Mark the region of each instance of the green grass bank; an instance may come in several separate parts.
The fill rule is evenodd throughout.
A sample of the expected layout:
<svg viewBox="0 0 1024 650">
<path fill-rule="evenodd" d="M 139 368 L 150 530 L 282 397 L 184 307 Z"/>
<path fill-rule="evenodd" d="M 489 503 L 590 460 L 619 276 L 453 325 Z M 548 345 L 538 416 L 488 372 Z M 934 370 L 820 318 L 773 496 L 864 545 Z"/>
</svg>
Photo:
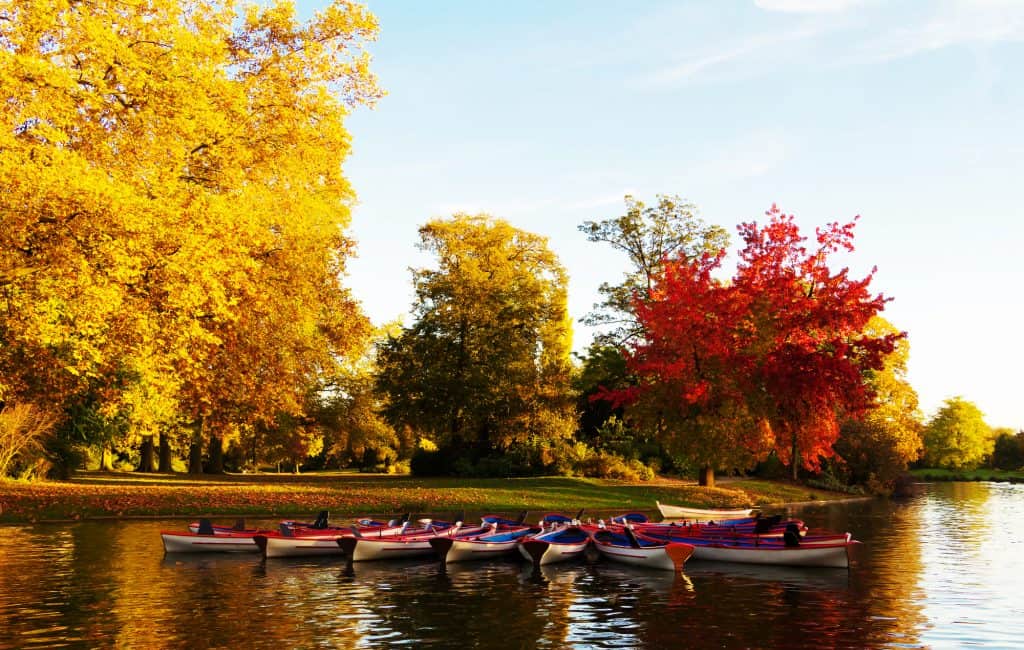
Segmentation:
<svg viewBox="0 0 1024 650">
<path fill-rule="evenodd" d="M 82 472 L 69 482 L 0 482 L 0 524 L 109 518 L 199 516 L 304 517 L 326 508 L 336 517 L 366 514 L 474 512 L 514 513 L 524 509 L 537 513 L 551 511 L 573 513 L 584 507 L 590 512 L 655 511 L 655 501 L 699 507 L 777 506 L 788 503 L 847 499 L 849 495 L 778 481 L 720 479 L 715 488 L 700 487 L 694 482 L 663 478 L 635 483 L 611 480 L 559 477 L 499 479 L 424 478 L 330 472 L 299 475 L 281 474 L 239 474 L 207 476 Z"/>
</svg>

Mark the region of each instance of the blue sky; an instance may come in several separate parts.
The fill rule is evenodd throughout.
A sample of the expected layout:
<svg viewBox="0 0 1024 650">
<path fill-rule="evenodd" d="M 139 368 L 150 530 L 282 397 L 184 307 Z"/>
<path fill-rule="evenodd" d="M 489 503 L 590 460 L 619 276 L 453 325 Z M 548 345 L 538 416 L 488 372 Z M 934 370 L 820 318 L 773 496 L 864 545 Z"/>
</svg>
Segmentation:
<svg viewBox="0 0 1024 650">
<path fill-rule="evenodd" d="M 766 0 L 726 2 L 369 2 L 381 25 L 381 38 L 369 47 L 382 85 L 389 93 L 374 110 L 358 109 L 348 121 L 355 150 L 345 169 L 359 196 L 351 231 L 360 249 L 347 281 L 376 323 L 405 315 L 412 301 L 409 267 L 429 263 L 415 248 L 419 224 L 458 211 L 485 211 L 545 237 L 571 274 L 570 309 L 577 320 L 592 307 L 601 281 L 618 281 L 626 261 L 576 231 L 581 221 L 621 215 L 625 193 L 652 203 L 658 193 L 678 194 L 698 204 L 705 219 L 731 229 L 741 221 L 760 220 L 774 202 L 812 234 L 814 225 L 861 215 L 850 267 L 860 276 L 877 265 L 874 288 L 894 298 L 883 316 L 910 333 L 910 377 L 928 416 L 949 396 L 959 395 L 978 404 L 990 425 L 1024 428 L 1024 299 L 1024 278 L 1018 249 L 1024 241 L 1020 192 L 1024 185 L 1024 0 L 906 2 L 873 0 Z M 584 348 L 592 332 L 577 324 L 576 349 Z"/>
</svg>

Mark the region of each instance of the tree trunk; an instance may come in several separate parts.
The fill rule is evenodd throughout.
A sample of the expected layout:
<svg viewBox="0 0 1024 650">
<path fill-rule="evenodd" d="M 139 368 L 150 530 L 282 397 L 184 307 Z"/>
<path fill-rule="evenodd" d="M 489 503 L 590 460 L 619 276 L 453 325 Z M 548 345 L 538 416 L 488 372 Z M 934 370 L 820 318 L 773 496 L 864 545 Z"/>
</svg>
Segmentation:
<svg viewBox="0 0 1024 650">
<path fill-rule="evenodd" d="M 154 455 L 155 449 L 154 447 L 153 436 L 144 436 L 141 445 L 141 455 L 140 464 L 136 471 L 150 473 L 155 472 L 155 459 Z"/>
<path fill-rule="evenodd" d="M 791 477 L 794 482 L 798 481 L 799 457 L 798 442 L 795 433 L 792 438 L 791 459 Z"/>
<path fill-rule="evenodd" d="M 112 461 L 110 452 L 106 445 L 104 444 L 101 449 L 100 470 L 106 472 L 112 471 Z"/>
<path fill-rule="evenodd" d="M 703 466 L 698 473 L 699 486 L 714 487 L 715 482 L 714 475 L 714 469 L 709 466 Z"/>
<path fill-rule="evenodd" d="M 202 457 L 202 444 L 203 422 L 201 418 L 193 423 L 193 435 L 190 443 L 189 456 L 189 474 L 203 474 Z"/>
<path fill-rule="evenodd" d="M 223 443 L 221 437 L 211 434 L 208 453 L 208 469 L 209 473 L 220 474 L 224 474 L 223 455 Z"/>
<path fill-rule="evenodd" d="M 172 472 L 172 461 L 169 436 L 167 432 L 163 432 L 160 436 L 159 453 L 159 459 L 158 472 L 164 473 L 168 473 Z"/>
</svg>

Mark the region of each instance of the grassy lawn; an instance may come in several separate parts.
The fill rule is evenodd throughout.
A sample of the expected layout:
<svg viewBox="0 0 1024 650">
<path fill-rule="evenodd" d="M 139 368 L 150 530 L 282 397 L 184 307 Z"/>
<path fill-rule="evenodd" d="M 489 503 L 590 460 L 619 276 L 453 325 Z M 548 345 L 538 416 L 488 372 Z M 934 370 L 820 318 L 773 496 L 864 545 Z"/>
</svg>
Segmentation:
<svg viewBox="0 0 1024 650">
<path fill-rule="evenodd" d="M 1012 471 L 988 469 L 966 470 L 952 470 L 927 468 L 912 470 L 911 473 L 916 479 L 924 481 L 978 481 L 1011 482 L 1017 483 L 1024 482 L 1024 471 Z"/>
<path fill-rule="evenodd" d="M 637 484 L 611 480 L 556 477 L 503 479 L 423 478 L 330 472 L 299 475 L 277 474 L 202 476 L 81 472 L 70 482 L 0 482 L 0 523 L 87 519 L 100 517 L 228 515 L 263 516 L 308 516 L 324 508 L 336 516 L 367 514 L 477 512 L 513 513 L 526 509 L 535 513 L 551 511 L 574 513 L 583 507 L 596 514 L 632 510 L 655 511 L 655 500 L 678 505 L 717 507 L 767 506 L 795 502 L 843 499 L 848 495 L 774 481 L 753 480 L 721 480 L 715 488 L 702 488 L 694 482 L 662 478 Z"/>
</svg>

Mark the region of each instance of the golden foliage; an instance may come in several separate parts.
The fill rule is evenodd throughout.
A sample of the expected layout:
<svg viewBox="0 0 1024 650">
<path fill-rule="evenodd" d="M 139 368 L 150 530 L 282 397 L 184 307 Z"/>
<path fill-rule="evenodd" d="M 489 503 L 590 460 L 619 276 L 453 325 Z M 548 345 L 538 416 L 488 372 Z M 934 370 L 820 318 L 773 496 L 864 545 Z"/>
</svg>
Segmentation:
<svg viewBox="0 0 1024 650">
<path fill-rule="evenodd" d="M 344 236 L 354 195 L 340 168 L 351 147 L 342 120 L 356 104 L 372 104 L 380 95 L 362 43 L 376 36 L 377 20 L 362 6 L 338 0 L 307 23 L 298 22 L 290 1 L 241 9 L 233 2 L 0 0 L 0 83 L 5 99 L 0 108 L 0 220 L 0 401 L 41 394 L 57 400 L 90 388 L 110 402 L 123 397 L 137 413 L 180 412 L 217 421 L 267 419 L 277 410 L 297 412 L 311 376 L 360 344 L 369 325 L 340 280 L 353 244 Z M 126 376 L 143 387 L 124 393 Z"/>
</svg>

